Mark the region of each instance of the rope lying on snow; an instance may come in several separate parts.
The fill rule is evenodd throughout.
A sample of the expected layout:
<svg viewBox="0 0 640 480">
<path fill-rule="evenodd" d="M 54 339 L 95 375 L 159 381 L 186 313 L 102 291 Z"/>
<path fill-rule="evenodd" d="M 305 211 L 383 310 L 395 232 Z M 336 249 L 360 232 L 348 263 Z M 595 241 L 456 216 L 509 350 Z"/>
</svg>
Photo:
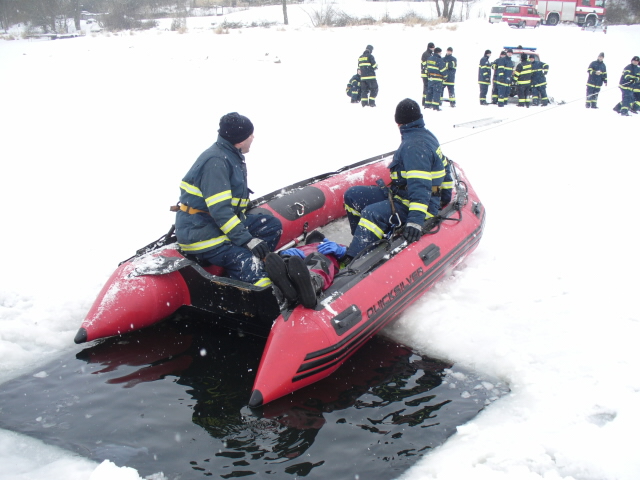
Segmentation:
<svg viewBox="0 0 640 480">
<path fill-rule="evenodd" d="M 474 135 L 481 134 L 496 128 L 499 128 L 512 123 L 537 115 L 550 112 L 561 106 L 571 104 L 580 101 L 584 102 L 585 96 L 580 96 L 580 97 L 558 104 L 549 104 L 549 106 L 534 112 L 509 120 L 505 120 L 499 123 L 489 127 L 475 131 L 457 138 L 442 143 L 439 145 L 445 145 L 453 143 L 460 140 L 465 139 Z M 617 85 L 601 90 L 598 94 L 602 93 L 602 91 L 607 91 L 617 87 Z M 589 97 L 597 94 L 593 94 L 587 97 Z"/>
</svg>

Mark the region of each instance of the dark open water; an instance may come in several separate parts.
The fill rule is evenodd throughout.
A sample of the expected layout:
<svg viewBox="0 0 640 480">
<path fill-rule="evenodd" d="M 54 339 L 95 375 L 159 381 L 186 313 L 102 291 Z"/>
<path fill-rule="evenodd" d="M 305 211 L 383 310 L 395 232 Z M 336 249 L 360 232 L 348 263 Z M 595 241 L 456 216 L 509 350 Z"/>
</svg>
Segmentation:
<svg viewBox="0 0 640 480">
<path fill-rule="evenodd" d="M 257 410 L 248 409 L 247 404 L 265 339 L 183 319 L 103 342 L 79 346 L 35 372 L 3 384 L 0 394 L 0 427 L 23 433 L 100 462 L 105 459 L 135 468 L 142 477 L 162 471 L 168 479 L 234 478 L 238 477 L 379 480 L 395 478 L 455 432 L 457 426 L 470 420 L 486 405 L 507 392 L 505 384 L 417 354 L 380 336 L 371 340 L 330 378 Z"/>
</svg>

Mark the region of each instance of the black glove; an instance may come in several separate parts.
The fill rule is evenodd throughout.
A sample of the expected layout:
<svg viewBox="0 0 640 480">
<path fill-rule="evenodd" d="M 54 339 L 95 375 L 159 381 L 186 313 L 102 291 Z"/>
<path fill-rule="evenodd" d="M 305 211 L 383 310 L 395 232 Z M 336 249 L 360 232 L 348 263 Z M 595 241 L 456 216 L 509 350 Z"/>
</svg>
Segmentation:
<svg viewBox="0 0 640 480">
<path fill-rule="evenodd" d="M 402 235 L 406 240 L 409 244 L 417 241 L 421 239 L 422 233 L 422 229 L 419 225 L 412 223 L 408 223 L 404 228 Z"/>
<path fill-rule="evenodd" d="M 270 250 L 266 242 L 258 238 L 253 238 L 245 244 L 245 247 L 249 249 L 252 253 L 252 254 L 262 260 L 270 251 Z"/>
</svg>

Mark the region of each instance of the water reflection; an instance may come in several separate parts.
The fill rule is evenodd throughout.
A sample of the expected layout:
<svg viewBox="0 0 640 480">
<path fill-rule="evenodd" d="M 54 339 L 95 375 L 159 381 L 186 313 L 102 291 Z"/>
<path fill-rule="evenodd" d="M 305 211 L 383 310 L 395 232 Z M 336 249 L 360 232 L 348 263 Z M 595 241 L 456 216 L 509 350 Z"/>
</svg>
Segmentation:
<svg viewBox="0 0 640 480">
<path fill-rule="evenodd" d="M 76 354 L 76 359 L 63 358 L 46 367 L 48 377 L 35 379 L 31 374 L 4 385 L 0 398 L 3 408 L 0 426 L 29 434 L 100 461 L 119 452 L 126 452 L 126 465 L 137 469 L 143 477 L 162 470 L 168 478 L 194 479 L 213 475 L 225 478 L 289 474 L 309 478 L 354 478 L 380 479 L 395 478 L 431 448 L 442 443 L 455 431 L 455 427 L 471 418 L 505 388 L 485 389 L 476 375 L 417 354 L 379 336 L 370 341 L 329 378 L 256 410 L 246 406 L 265 341 L 264 337 L 242 336 L 229 330 L 215 328 L 209 323 L 186 318 L 91 345 Z M 30 398 L 28 406 L 15 399 Z M 73 402 L 65 401 L 72 390 Z"/>
</svg>

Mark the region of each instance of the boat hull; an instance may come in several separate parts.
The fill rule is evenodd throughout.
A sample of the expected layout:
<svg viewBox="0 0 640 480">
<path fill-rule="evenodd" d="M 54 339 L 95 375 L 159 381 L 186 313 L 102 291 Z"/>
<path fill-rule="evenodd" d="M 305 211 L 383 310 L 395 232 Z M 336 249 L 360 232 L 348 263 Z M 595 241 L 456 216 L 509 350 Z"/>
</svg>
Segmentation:
<svg viewBox="0 0 640 480">
<path fill-rule="evenodd" d="M 177 249 L 174 236 L 169 244 L 169 235 L 139 250 L 135 256 L 122 263 L 109 279 L 99 294 L 77 333 L 74 341 L 79 343 L 122 334 L 154 324 L 173 314 L 182 306 L 189 306 L 245 324 L 250 328 L 268 330 L 270 323 L 279 315 L 279 307 L 270 287 L 257 287 L 224 277 L 220 267 L 204 267 L 185 258 Z M 389 180 L 388 164 L 392 154 L 384 154 L 317 177 L 312 178 L 273 192 L 252 202 L 249 213 L 273 215 L 282 222 L 283 231 L 277 248 L 296 245 L 304 233 L 325 225 L 345 215 L 343 204 L 343 194 L 351 185 L 374 184 L 378 178 Z"/>
<path fill-rule="evenodd" d="M 391 243 L 379 245 L 353 266 L 354 274 L 337 279 L 314 310 L 299 307 L 278 317 L 271 330 L 256 377 L 249 405 L 255 407 L 274 400 L 327 377 L 337 369 L 370 338 L 395 319 L 410 305 L 448 274 L 470 253 L 475 249 L 482 235 L 485 214 L 473 191 L 468 191 L 470 201 L 461 210 L 461 218 L 440 224 L 437 233 L 424 235 L 421 240 L 403 248 L 404 241 L 400 238 Z"/>
<path fill-rule="evenodd" d="M 384 239 L 353 260 L 346 269 L 341 270 L 331 286 L 323 292 L 315 309 L 307 309 L 300 306 L 290 309 L 279 305 L 271 287 L 258 287 L 225 277 L 219 267 L 206 267 L 185 256 L 179 251 L 172 231 L 138 251 L 136 255 L 121 264 L 101 291 L 76 336 L 76 343 L 122 334 L 157 323 L 182 308 L 193 308 L 250 333 L 262 331 L 268 338 L 257 373 L 249 405 L 257 407 L 298 390 L 330 375 L 373 336 L 396 318 L 439 280 L 450 273 L 479 243 L 484 226 L 485 210 L 460 168 L 452 164 L 455 186 L 454 199 L 437 217 L 428 221 L 421 239 L 409 246 L 401 236 Z M 353 185 L 375 185 L 378 179 L 389 182 L 388 164 L 393 157 L 388 153 L 276 191 L 257 200 L 248 212 L 277 216 L 284 228 L 278 248 L 294 246 L 304 239 L 305 234 L 344 216 L 343 195 Z"/>
</svg>

